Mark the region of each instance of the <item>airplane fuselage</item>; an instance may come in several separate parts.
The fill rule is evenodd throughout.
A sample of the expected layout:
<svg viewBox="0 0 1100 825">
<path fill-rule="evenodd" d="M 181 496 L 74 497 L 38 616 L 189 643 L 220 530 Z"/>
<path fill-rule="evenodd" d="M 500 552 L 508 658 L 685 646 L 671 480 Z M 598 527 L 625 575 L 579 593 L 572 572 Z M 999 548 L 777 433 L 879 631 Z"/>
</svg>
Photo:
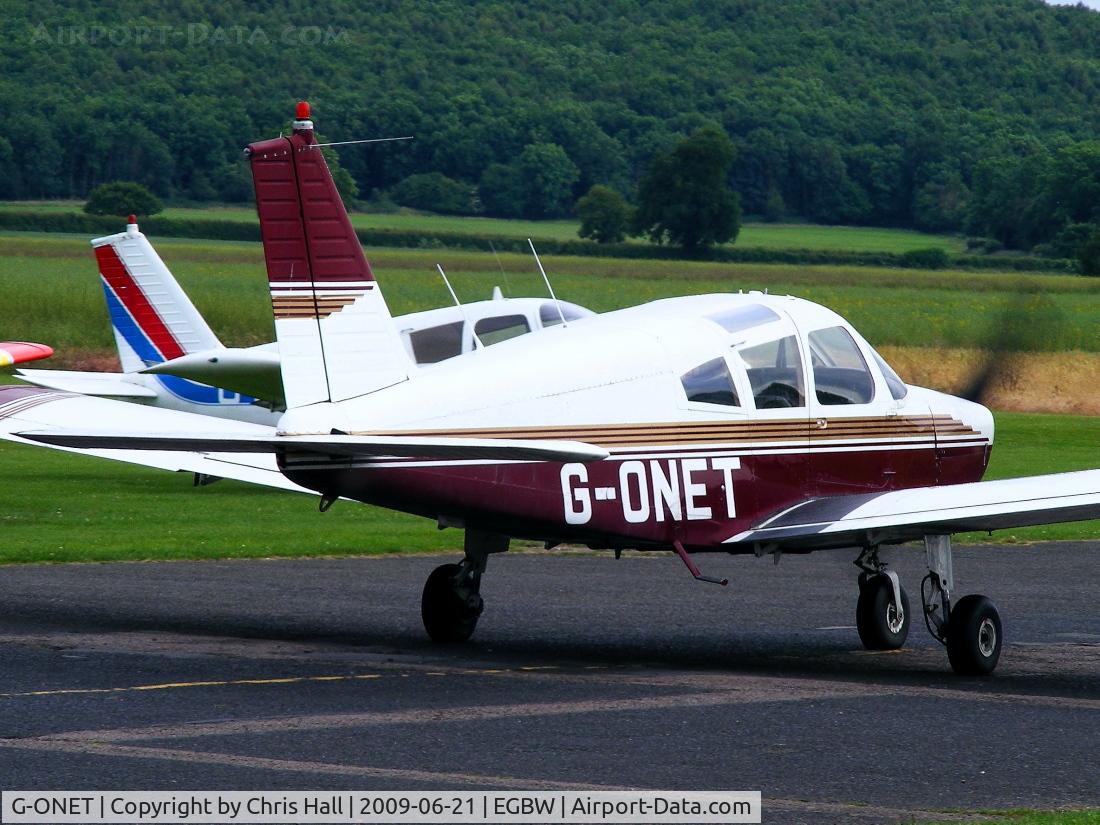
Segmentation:
<svg viewBox="0 0 1100 825">
<path fill-rule="evenodd" d="M 572 328 L 545 330 L 466 357 L 465 363 L 427 381 L 418 378 L 351 401 L 295 410 L 280 423 L 281 432 L 342 431 L 356 434 L 572 440 L 607 448 L 609 460 L 585 464 L 508 461 L 290 458 L 280 465 L 291 480 L 313 489 L 453 523 L 548 541 L 571 541 L 611 547 L 667 547 L 676 540 L 692 550 L 721 549 L 724 540 L 809 497 L 869 493 L 980 480 L 988 462 L 993 433 L 991 414 L 979 405 L 918 387 L 892 390 L 873 350 L 842 318 L 821 307 L 799 300 L 755 295 L 677 298 L 611 313 Z M 844 329 L 864 367 L 847 369 L 829 363 L 816 331 L 836 337 Z M 702 395 L 691 398 L 693 367 L 715 363 L 730 381 L 728 391 L 704 375 Z M 732 332 L 706 317 L 733 313 Z M 774 341 L 788 341 L 786 355 L 772 354 Z M 778 363 L 758 367 L 761 352 Z"/>
</svg>

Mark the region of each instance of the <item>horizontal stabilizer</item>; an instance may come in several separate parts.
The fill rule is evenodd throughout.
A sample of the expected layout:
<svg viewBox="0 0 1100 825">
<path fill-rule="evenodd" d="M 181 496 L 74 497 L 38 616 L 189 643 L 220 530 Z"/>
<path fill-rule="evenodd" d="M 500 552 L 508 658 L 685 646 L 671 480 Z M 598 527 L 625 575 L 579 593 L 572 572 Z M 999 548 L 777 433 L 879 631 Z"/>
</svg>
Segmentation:
<svg viewBox="0 0 1100 825">
<path fill-rule="evenodd" d="M 102 373 L 56 370 L 21 369 L 17 371 L 16 377 L 29 383 L 45 388 L 91 396 L 125 399 L 153 399 L 157 397 L 156 391 L 125 380 L 124 375 L 117 373 Z"/>
<path fill-rule="evenodd" d="M 275 432 L 272 428 L 145 406 L 119 401 L 23 386 L 0 386 L 0 439 L 36 447 L 45 447 L 157 469 L 201 474 L 206 477 L 232 479 L 287 491 L 315 493 L 291 482 L 280 472 L 273 452 L 248 454 L 196 451 L 169 452 L 136 449 L 79 448 L 25 440 L 18 433 L 22 431 L 74 427 L 88 421 L 109 421 L 118 428 L 135 432 L 152 425 L 179 430 L 191 428 L 204 432 L 219 431 L 226 433 L 262 435 Z"/>
<path fill-rule="evenodd" d="M 29 440 L 57 446 L 87 448 L 246 453 L 285 453 L 356 457 L 423 457 L 459 459 L 555 461 L 597 461 L 608 457 L 608 451 L 583 442 L 472 438 L 358 436 L 340 435 L 278 435 L 259 437 L 250 434 L 196 433 L 153 433 L 137 434 L 119 431 L 85 431 L 73 430 L 26 431 L 17 434 Z"/>
<path fill-rule="evenodd" d="M 774 515 L 756 527 L 731 537 L 724 544 L 762 543 L 791 548 L 816 549 L 902 542 L 919 539 L 925 535 L 985 531 L 1100 518 L 1100 470 L 1086 471 L 934 487 L 926 487 L 873 494 L 847 495 L 812 499 Z"/>
<path fill-rule="evenodd" d="M 188 354 L 141 370 L 145 374 L 169 375 L 221 388 L 264 401 L 276 408 L 281 408 L 285 405 L 280 364 L 280 358 L 277 348 L 266 346 L 245 349 L 233 348 L 223 348 Z"/>
</svg>

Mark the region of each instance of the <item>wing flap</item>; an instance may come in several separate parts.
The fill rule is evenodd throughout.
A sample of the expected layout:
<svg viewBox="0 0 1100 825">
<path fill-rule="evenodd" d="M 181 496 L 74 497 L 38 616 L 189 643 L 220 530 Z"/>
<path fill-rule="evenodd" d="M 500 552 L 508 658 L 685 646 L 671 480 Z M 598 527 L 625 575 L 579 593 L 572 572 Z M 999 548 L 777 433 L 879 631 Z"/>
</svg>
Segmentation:
<svg viewBox="0 0 1100 825">
<path fill-rule="evenodd" d="M 811 549 L 909 541 L 928 535 L 1005 529 L 1100 518 L 1100 470 L 1085 471 L 936 487 L 923 487 L 884 493 L 828 497 L 809 500 L 770 517 L 755 527 L 727 539 L 725 544 L 767 543 L 785 547 Z"/>
</svg>

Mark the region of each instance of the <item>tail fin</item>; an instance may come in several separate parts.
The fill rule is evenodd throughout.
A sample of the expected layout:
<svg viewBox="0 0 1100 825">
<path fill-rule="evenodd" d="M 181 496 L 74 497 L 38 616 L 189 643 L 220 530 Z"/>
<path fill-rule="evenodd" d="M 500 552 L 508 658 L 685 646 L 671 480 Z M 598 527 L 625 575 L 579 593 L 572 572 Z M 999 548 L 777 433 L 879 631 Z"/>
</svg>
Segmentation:
<svg viewBox="0 0 1100 825">
<path fill-rule="evenodd" d="M 299 103 L 292 135 L 253 144 L 246 150 L 251 164 L 280 354 L 283 383 L 288 409 L 325 401 L 340 401 L 382 389 L 408 378 L 411 364 L 316 141 L 307 103 Z"/>
<path fill-rule="evenodd" d="M 131 372 L 196 351 L 218 348 L 221 344 L 147 239 L 138 229 L 136 218 L 131 215 L 125 232 L 92 240 L 123 372 Z"/>
</svg>

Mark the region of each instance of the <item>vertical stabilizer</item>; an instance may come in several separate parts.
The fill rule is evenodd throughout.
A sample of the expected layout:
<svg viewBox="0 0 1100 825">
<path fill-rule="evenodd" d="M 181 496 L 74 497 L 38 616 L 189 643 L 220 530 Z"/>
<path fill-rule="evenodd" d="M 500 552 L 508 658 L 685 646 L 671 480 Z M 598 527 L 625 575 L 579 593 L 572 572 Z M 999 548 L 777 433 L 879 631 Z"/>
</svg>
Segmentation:
<svg viewBox="0 0 1100 825">
<path fill-rule="evenodd" d="M 300 102 L 291 136 L 255 143 L 247 148 L 253 176 L 288 409 L 326 401 L 341 401 L 392 385 L 408 378 L 410 362 L 314 136 L 308 104 Z"/>
<path fill-rule="evenodd" d="M 136 217 L 131 214 L 125 232 L 92 240 L 123 372 L 132 372 L 193 352 L 217 348 L 222 345 L 147 239 L 139 230 Z"/>
</svg>

